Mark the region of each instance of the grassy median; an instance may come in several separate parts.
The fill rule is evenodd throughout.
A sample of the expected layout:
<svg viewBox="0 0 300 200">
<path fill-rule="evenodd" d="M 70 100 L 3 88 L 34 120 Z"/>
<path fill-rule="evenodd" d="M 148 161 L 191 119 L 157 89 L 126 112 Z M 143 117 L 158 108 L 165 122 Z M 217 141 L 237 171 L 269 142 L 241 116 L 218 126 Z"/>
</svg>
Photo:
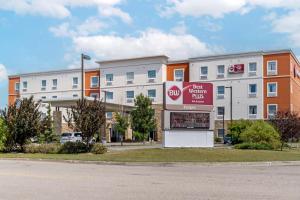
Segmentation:
<svg viewBox="0 0 300 200">
<path fill-rule="evenodd" d="M 251 150 L 221 149 L 207 149 L 177 148 L 174 149 L 146 149 L 132 150 L 109 152 L 105 154 L 101 155 L 87 154 L 26 154 L 18 153 L 0 154 L 0 158 L 13 158 L 36 159 L 65 160 L 95 161 L 125 162 L 245 162 L 268 161 L 300 161 L 300 149 L 293 150 L 275 151 Z"/>
</svg>

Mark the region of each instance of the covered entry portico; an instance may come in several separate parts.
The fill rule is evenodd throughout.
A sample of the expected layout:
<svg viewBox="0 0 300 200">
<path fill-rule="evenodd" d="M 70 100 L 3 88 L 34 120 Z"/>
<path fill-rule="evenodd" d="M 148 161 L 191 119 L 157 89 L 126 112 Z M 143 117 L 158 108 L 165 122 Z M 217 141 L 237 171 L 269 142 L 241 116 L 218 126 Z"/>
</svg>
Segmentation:
<svg viewBox="0 0 300 200">
<path fill-rule="evenodd" d="M 59 135 L 63 132 L 72 131 L 67 125 L 67 124 L 62 117 L 67 115 L 67 109 L 71 108 L 71 106 L 75 106 L 78 99 L 57 99 L 55 100 L 42 101 L 42 103 L 46 103 L 50 104 L 51 107 L 53 112 L 54 129 L 55 133 Z M 113 117 L 111 118 L 106 118 L 106 122 L 101 130 L 101 135 L 102 139 L 106 139 L 107 142 L 118 141 L 118 135 L 114 130 L 114 124 L 115 122 Z M 134 106 L 123 105 L 104 102 L 102 102 L 105 107 L 106 113 L 112 112 L 120 112 L 124 114 L 125 115 L 129 115 L 130 111 L 133 110 Z M 125 139 L 132 139 L 132 131 L 130 128 L 126 131 L 125 135 Z M 85 97 L 89 101 L 94 101 L 94 99 L 90 97 Z"/>
</svg>

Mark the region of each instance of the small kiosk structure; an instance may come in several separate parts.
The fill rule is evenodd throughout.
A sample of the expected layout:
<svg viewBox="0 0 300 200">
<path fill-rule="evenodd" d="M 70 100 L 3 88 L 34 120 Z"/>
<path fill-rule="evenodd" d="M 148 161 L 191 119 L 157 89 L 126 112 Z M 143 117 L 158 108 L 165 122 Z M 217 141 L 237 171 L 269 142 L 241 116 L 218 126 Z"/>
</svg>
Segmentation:
<svg viewBox="0 0 300 200">
<path fill-rule="evenodd" d="M 213 95 L 213 85 L 210 83 L 184 82 L 164 82 L 164 110 L 163 125 L 164 123 L 163 132 L 163 143 L 164 147 L 214 147 L 214 130 Z"/>
</svg>

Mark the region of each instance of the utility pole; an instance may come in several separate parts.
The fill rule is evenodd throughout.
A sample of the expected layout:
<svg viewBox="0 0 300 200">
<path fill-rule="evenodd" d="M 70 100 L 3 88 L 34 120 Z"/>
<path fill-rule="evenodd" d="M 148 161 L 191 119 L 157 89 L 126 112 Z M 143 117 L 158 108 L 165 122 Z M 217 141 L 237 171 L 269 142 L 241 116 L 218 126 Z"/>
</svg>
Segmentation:
<svg viewBox="0 0 300 200">
<path fill-rule="evenodd" d="M 229 86 L 224 88 L 229 88 L 230 90 L 230 120 L 232 124 L 233 118 L 233 97 L 232 90 L 232 86 Z"/>
<path fill-rule="evenodd" d="M 82 54 L 81 55 L 81 100 L 85 99 L 84 98 L 84 60 L 89 60 L 91 59 L 90 56 Z"/>
</svg>

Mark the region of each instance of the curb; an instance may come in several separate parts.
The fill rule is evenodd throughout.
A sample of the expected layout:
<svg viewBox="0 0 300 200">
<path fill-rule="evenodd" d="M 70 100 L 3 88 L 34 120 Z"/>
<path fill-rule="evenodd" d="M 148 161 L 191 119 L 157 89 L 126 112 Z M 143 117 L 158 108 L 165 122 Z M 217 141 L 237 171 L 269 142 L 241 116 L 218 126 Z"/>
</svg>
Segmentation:
<svg viewBox="0 0 300 200">
<path fill-rule="evenodd" d="M 107 165 L 130 166 L 144 166 L 163 167 L 167 167 L 188 166 L 211 167 L 233 167 L 238 166 L 242 167 L 247 166 L 260 167 L 283 166 L 300 166 L 300 161 L 272 161 L 250 162 L 124 162 L 102 161 L 93 161 L 71 160 L 64 160 L 44 159 L 40 159 L 20 158 L 0 158 L 0 161 L 19 161 L 42 162 L 64 163 L 69 164 L 86 164 L 103 165 Z"/>
</svg>

